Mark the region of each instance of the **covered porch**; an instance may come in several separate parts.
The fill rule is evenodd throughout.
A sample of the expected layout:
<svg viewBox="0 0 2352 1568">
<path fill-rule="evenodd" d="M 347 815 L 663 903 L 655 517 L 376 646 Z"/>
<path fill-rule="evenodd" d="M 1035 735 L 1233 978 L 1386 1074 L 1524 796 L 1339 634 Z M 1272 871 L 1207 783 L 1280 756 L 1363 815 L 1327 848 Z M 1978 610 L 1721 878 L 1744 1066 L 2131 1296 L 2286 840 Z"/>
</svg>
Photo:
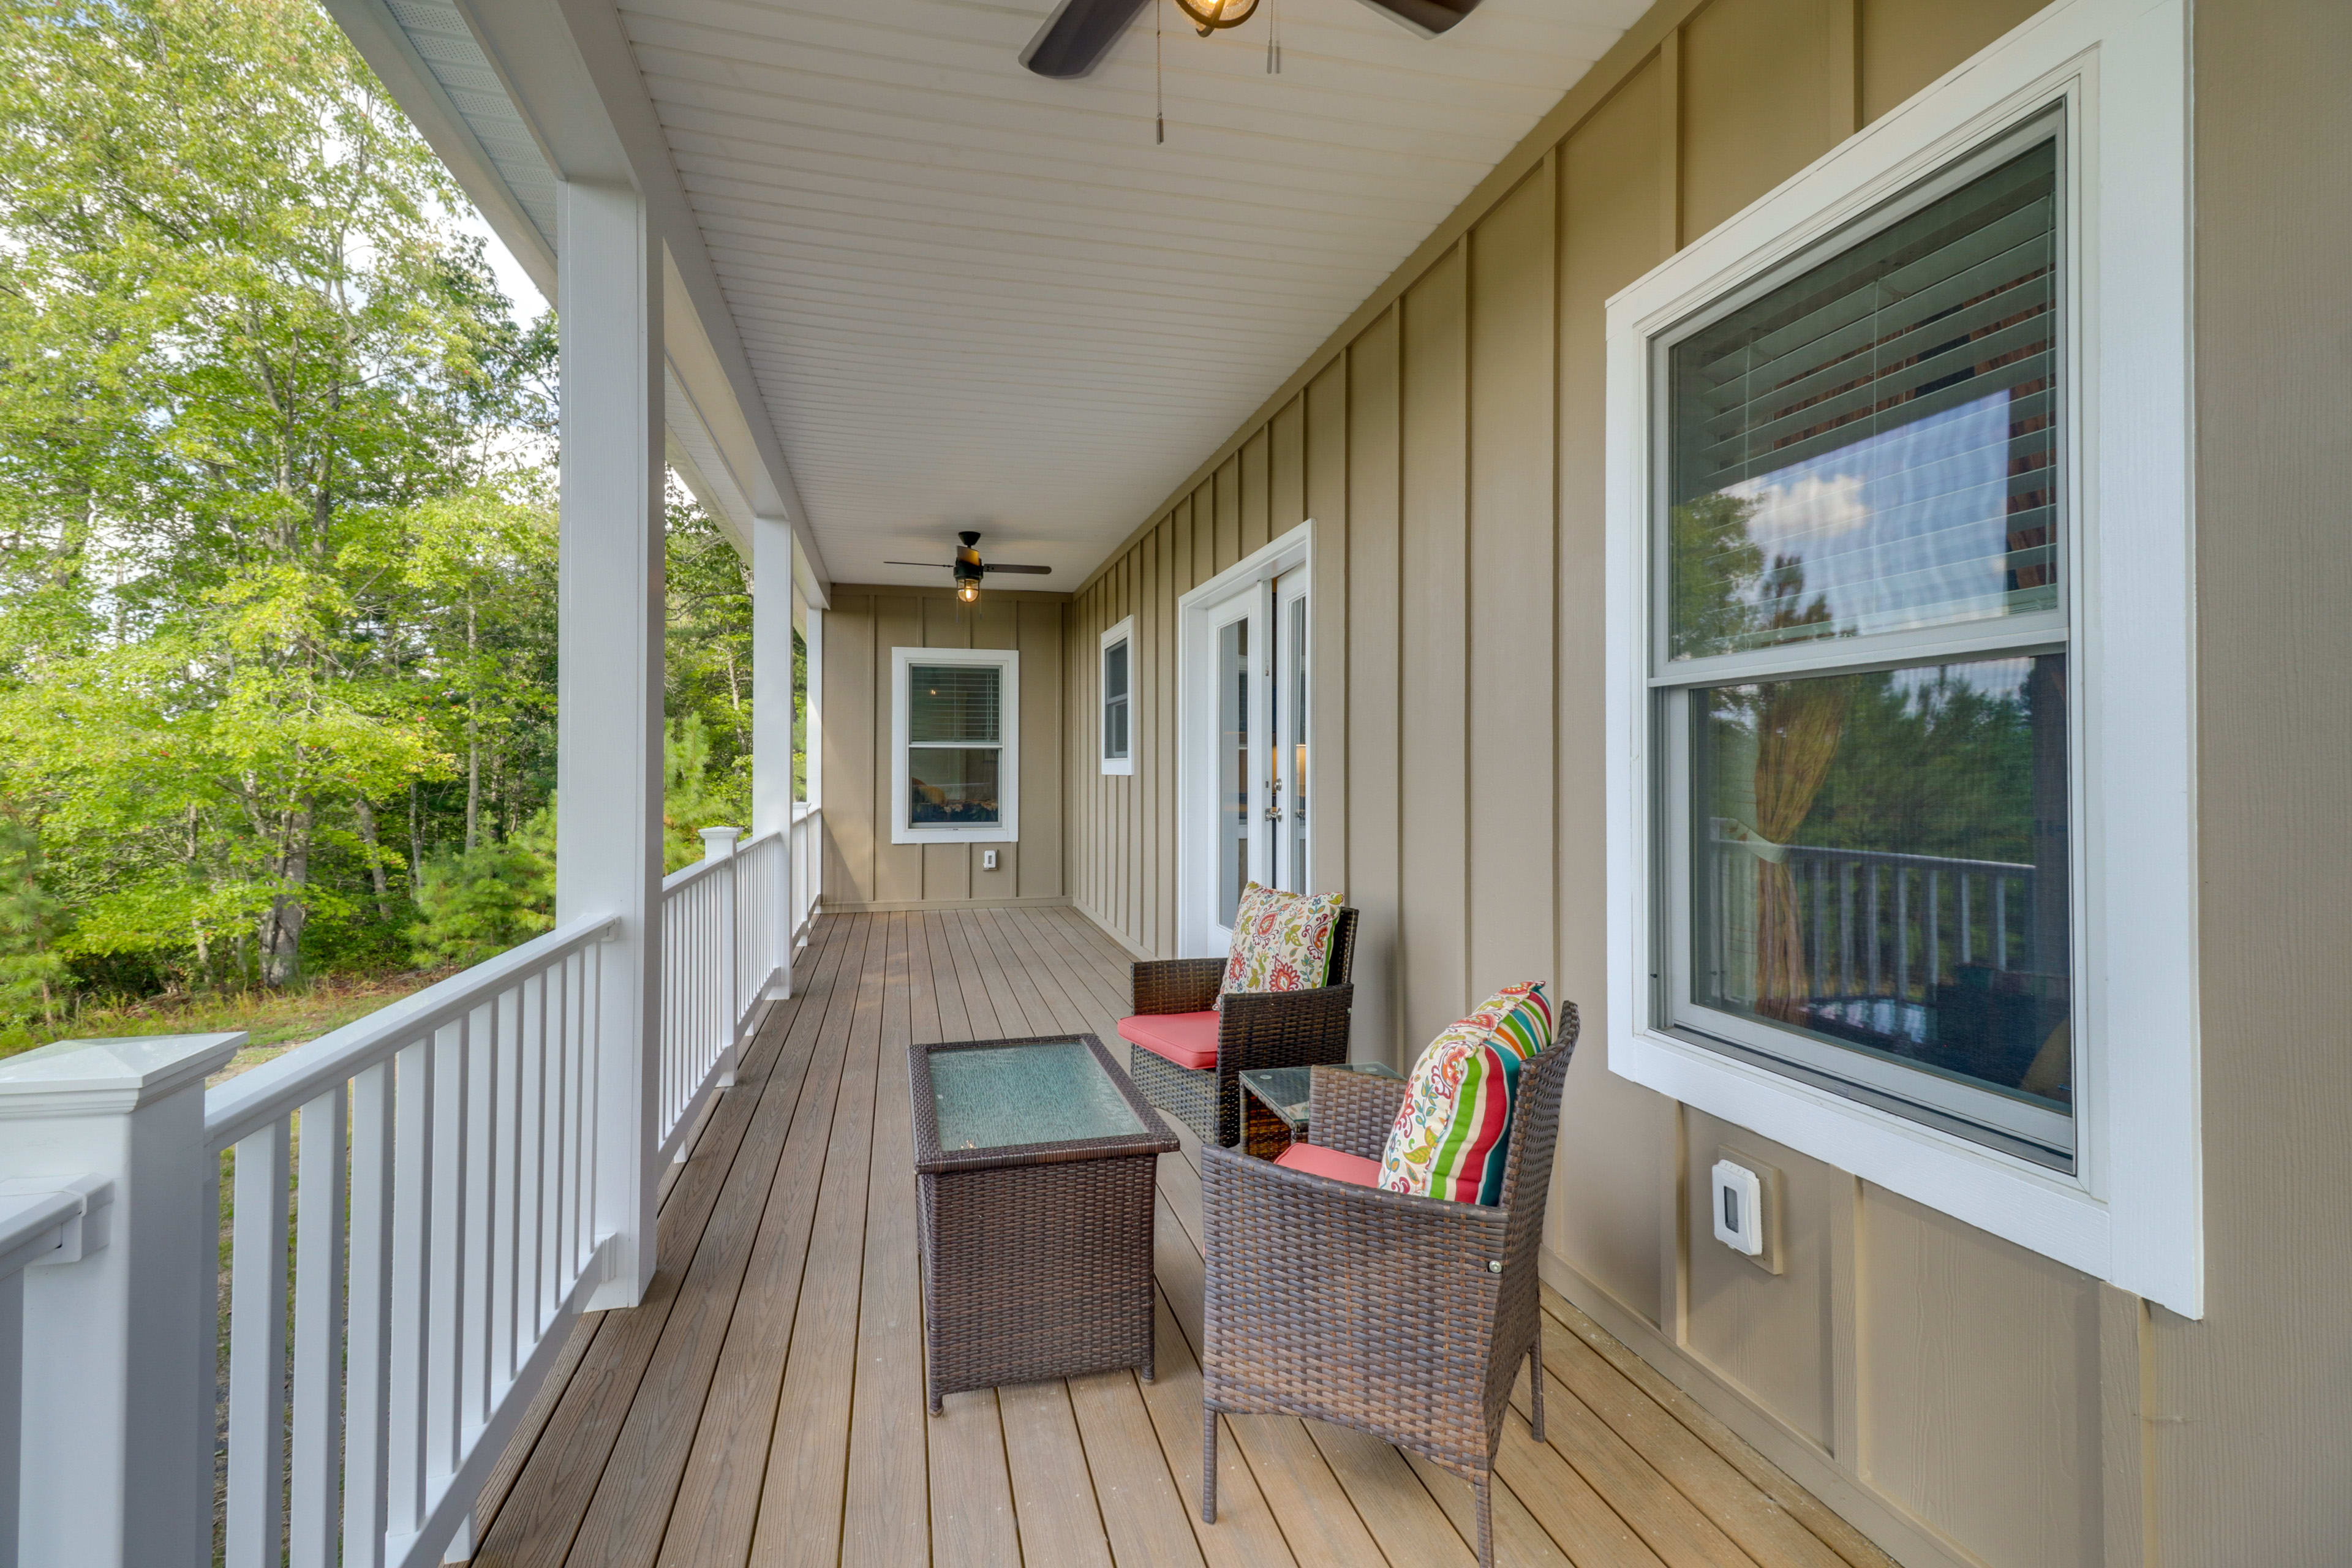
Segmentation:
<svg viewBox="0 0 2352 1568">
<path fill-rule="evenodd" d="M 1160 1160 L 1156 1249 L 1158 1377 L 1148 1384 L 1125 1372 L 948 1396 L 943 1416 L 927 1417 L 907 1078 L 908 1043 L 1087 1032 L 1107 1040 L 1129 1006 L 1127 958 L 1092 921 L 1064 908 L 820 915 L 795 964 L 795 994 L 771 1005 L 662 1194 L 657 1272 L 638 1307 L 583 1318 L 475 1505 L 477 1565 L 814 1563 L 1443 1565 L 1474 1561 L 1475 1535 L 1468 1485 L 1358 1432 L 1282 1417 L 1231 1418 L 1221 1451 L 1220 1522 L 1199 1523 L 1201 1259 L 1197 1139 L 1171 1117 L 1185 1148 Z M 1874 1545 L 1574 1307 L 1546 1291 L 1549 1442 L 1530 1439 L 1522 1385 L 1500 1449 L 1495 1521 L 1498 1561 L 1596 1568 L 1873 1568 L 1888 1561 Z"/>
</svg>

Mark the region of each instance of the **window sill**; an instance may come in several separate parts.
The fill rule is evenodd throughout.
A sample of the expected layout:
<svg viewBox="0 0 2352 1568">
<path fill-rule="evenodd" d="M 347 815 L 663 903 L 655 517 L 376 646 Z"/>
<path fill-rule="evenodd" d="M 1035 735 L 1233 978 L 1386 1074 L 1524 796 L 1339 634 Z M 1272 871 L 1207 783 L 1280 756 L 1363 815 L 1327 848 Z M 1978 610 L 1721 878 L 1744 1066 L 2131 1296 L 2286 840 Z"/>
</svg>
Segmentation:
<svg viewBox="0 0 2352 1568">
<path fill-rule="evenodd" d="M 964 827 L 939 826 L 893 827 L 891 843 L 907 845 L 963 843 L 1006 844 L 1018 843 L 1018 832 L 1000 825 Z"/>
</svg>

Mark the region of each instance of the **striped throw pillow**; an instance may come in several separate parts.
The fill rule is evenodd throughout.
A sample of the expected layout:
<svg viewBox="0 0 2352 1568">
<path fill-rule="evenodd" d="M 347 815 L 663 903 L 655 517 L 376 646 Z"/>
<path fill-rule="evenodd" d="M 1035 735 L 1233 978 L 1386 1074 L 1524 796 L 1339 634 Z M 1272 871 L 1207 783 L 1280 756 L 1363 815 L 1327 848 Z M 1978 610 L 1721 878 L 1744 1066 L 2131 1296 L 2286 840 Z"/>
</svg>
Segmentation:
<svg viewBox="0 0 2352 1568">
<path fill-rule="evenodd" d="M 1433 1039 L 1416 1063 L 1381 1162 L 1380 1185 L 1385 1190 L 1491 1205 L 1500 1202 L 1519 1069 L 1552 1042 L 1552 1016 L 1540 984 L 1528 983 L 1504 988 Z"/>
</svg>

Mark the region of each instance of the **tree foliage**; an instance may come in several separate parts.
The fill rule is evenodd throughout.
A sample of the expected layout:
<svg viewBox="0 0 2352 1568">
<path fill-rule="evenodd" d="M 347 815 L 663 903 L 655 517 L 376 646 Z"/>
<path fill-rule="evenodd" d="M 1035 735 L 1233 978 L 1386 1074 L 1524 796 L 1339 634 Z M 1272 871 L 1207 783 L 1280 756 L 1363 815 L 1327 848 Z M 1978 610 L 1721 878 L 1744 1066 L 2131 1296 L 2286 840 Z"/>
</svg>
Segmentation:
<svg viewBox="0 0 2352 1568">
<path fill-rule="evenodd" d="M 526 932 L 545 904 L 543 817 L 554 791 L 555 568 L 553 317 L 522 326 L 455 214 L 462 195 L 313 0 L 0 0 L 0 1017 L 55 1007 L 58 989 L 149 990 L 291 982 L 308 968 L 380 966 L 490 950 Z M 748 599 L 724 539 L 688 503 L 674 508 L 688 639 L 673 704 L 698 713 L 721 774 L 748 751 Z M 455 892 L 488 876 L 531 909 L 465 927 Z"/>
</svg>

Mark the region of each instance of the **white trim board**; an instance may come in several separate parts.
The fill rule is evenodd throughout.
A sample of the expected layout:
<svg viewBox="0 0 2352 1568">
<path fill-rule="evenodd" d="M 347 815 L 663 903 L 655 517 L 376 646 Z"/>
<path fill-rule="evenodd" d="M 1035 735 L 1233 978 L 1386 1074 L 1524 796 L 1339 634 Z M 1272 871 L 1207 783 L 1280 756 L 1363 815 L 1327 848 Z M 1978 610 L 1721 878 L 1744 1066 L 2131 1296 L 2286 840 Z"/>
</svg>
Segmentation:
<svg viewBox="0 0 2352 1568">
<path fill-rule="evenodd" d="M 1131 613 L 1101 633 L 1098 641 L 1093 724 L 1100 775 L 1108 776 L 1132 776 L 1135 772 L 1135 756 L 1140 733 L 1140 684 L 1137 677 L 1139 647 L 1135 636 L 1136 618 Z M 1111 646 L 1124 639 L 1128 649 L 1127 693 L 1128 717 L 1128 747 L 1126 755 L 1114 758 L 1108 754 L 1106 729 L 1108 698 L 1104 683 L 1104 664 Z"/>
<path fill-rule="evenodd" d="M 1309 518 L 1240 561 L 1181 595 L 1177 603 L 1177 692 L 1175 760 L 1177 784 L 1177 956 L 1223 956 L 1227 945 L 1216 936 L 1212 918 L 1216 865 L 1213 802 L 1217 791 L 1213 744 L 1215 683 L 1209 612 L 1254 584 L 1268 584 L 1289 571 L 1305 567 L 1312 583 L 1314 520 Z M 1253 777 L 1249 809 L 1256 820 L 1267 805 L 1265 780 Z"/>
<path fill-rule="evenodd" d="M 889 812 L 892 844 L 974 843 L 1018 843 L 1018 783 L 1020 764 L 1019 654 L 1013 649 L 899 647 L 891 648 L 890 718 L 892 799 Z M 999 822 L 967 826 L 913 826 L 908 823 L 908 705 L 905 699 L 911 667 L 917 663 L 997 668 L 1001 672 L 999 698 Z"/>
<path fill-rule="evenodd" d="M 2201 1316 L 2203 1276 L 2196 932 L 2187 20 L 2184 0 L 2067 0 L 2043 12 L 1612 299 L 1608 310 L 1606 702 L 1611 1068 L 1621 1075 L 2191 1317 Z M 1654 824 L 1649 674 L 1653 339 L 1955 158 L 2064 98 L 2075 146 L 2074 554 L 2083 940 L 2077 954 L 2084 1027 L 2075 1174 L 2057 1173 L 1676 1037 L 1660 1026 L 1652 979 L 1661 962 L 1650 889 Z"/>
</svg>

